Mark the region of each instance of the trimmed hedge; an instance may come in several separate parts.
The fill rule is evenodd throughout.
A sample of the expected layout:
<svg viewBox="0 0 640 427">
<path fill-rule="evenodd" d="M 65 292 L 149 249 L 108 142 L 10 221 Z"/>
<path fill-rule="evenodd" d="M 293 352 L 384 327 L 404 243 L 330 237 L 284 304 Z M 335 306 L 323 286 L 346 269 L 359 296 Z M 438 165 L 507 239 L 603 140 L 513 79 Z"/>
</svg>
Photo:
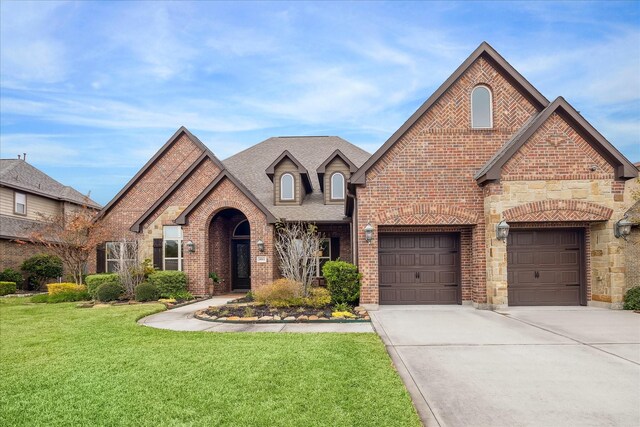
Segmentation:
<svg viewBox="0 0 640 427">
<path fill-rule="evenodd" d="M 10 268 L 8 268 L 1 272 L 0 273 L 0 282 L 15 282 L 17 287 L 20 288 L 24 281 L 23 274 L 18 271 L 14 270 Z"/>
<path fill-rule="evenodd" d="M 98 274 L 90 275 L 86 277 L 85 282 L 87 285 L 87 289 L 89 294 L 93 299 L 97 299 L 97 290 L 102 284 L 107 283 L 111 283 L 122 286 L 120 279 L 118 275 L 113 273 L 108 273 L 104 274 Z"/>
<path fill-rule="evenodd" d="M 343 303 L 352 304 L 358 301 L 360 294 L 360 280 L 362 276 L 357 270 L 355 265 L 343 261 L 338 260 L 326 262 L 322 270 L 333 303 Z"/>
<path fill-rule="evenodd" d="M 135 297 L 136 301 L 144 302 L 149 301 L 153 301 L 157 300 L 159 296 L 157 287 L 153 284 L 148 282 L 144 282 L 140 284 L 135 288 Z"/>
<path fill-rule="evenodd" d="M 187 285 L 188 283 L 186 273 L 179 271 L 158 271 L 148 276 L 148 282 L 156 286 L 160 298 L 174 298 L 174 295 L 178 294 L 181 292 L 187 291 Z"/>
<path fill-rule="evenodd" d="M 623 308 L 626 310 L 640 310 L 640 286 L 634 286 L 628 290 L 625 294 L 624 299 L 624 303 Z"/>
<path fill-rule="evenodd" d="M 47 285 L 48 294 L 51 295 L 68 292 L 77 292 L 75 293 L 82 292 L 87 293 L 87 286 L 83 285 L 79 285 L 72 283 L 66 282 L 68 283 L 52 283 Z"/>
<path fill-rule="evenodd" d="M 17 287 L 15 282 L 4 281 L 0 281 L 0 296 L 2 296 L 16 293 Z"/>
<path fill-rule="evenodd" d="M 107 282 L 102 284 L 97 288 L 96 295 L 98 301 L 104 302 L 108 302 L 117 300 L 120 297 L 124 290 L 121 284 L 111 282 Z"/>
</svg>

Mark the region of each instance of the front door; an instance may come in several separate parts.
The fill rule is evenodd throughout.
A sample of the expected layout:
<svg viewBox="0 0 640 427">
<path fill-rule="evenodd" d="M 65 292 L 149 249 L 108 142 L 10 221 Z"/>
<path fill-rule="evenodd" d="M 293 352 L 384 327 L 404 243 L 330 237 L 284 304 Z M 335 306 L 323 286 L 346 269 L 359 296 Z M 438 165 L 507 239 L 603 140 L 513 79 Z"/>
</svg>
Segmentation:
<svg viewBox="0 0 640 427">
<path fill-rule="evenodd" d="M 232 240 L 232 290 L 238 290 L 249 291 L 251 287 L 250 278 L 250 240 L 240 239 L 236 240 Z"/>
</svg>

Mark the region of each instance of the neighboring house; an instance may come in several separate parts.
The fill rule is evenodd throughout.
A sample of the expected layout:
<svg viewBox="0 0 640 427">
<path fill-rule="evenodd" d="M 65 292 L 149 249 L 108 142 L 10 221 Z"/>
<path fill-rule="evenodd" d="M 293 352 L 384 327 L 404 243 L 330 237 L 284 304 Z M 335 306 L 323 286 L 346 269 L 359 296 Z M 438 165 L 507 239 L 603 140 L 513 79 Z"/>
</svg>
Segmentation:
<svg viewBox="0 0 640 427">
<path fill-rule="evenodd" d="M 37 229 L 43 218 L 64 215 L 65 212 L 85 206 L 96 209 L 101 209 L 100 205 L 72 188 L 64 185 L 55 180 L 22 159 L 0 159 L 0 271 L 10 267 L 18 271 L 23 260 L 35 254 L 43 252 L 43 247 L 39 245 L 28 243 L 31 233 Z"/>
<path fill-rule="evenodd" d="M 630 207 L 626 213 L 627 217 L 633 224 L 630 235 L 628 236 L 626 244 L 624 248 L 625 266 L 625 272 L 626 282 L 625 291 L 634 286 L 640 286 L 640 180 L 638 178 L 628 182 L 625 188 L 625 200 Z M 634 165 L 640 170 L 640 161 Z"/>
<path fill-rule="evenodd" d="M 279 220 L 314 222 L 326 236 L 320 262 L 339 257 L 357 264 L 363 274 L 361 304 L 473 304 L 481 309 L 505 305 L 597 305 L 619 307 L 625 282 L 624 258 L 618 255 L 622 242 L 613 236 L 613 224 L 625 214 L 623 196 L 626 180 L 636 177 L 639 171 L 561 97 L 551 103 L 486 43 L 482 44 L 373 156 L 337 137 L 281 137 L 268 139 L 222 162 L 185 128 L 179 129 L 102 211 L 102 217 L 114 236 L 97 250 L 97 271 L 108 271 L 115 262 L 112 249 L 119 244 L 136 244 L 140 258 L 150 258 L 158 269 L 182 269 L 188 274 L 192 293 L 207 293 L 208 274 L 215 271 L 224 281 L 214 291 L 248 290 L 268 283 L 279 275 L 274 252 L 275 223 Z M 496 240 L 497 225 L 510 228 L 506 241 Z"/>
</svg>

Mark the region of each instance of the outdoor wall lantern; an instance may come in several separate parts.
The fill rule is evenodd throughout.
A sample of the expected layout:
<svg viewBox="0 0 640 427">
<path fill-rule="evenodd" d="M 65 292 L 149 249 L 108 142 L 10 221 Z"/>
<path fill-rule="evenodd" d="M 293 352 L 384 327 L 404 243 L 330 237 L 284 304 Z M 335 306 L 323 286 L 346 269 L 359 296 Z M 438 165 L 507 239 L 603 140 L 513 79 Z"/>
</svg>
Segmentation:
<svg viewBox="0 0 640 427">
<path fill-rule="evenodd" d="M 627 219 L 629 217 L 626 215 L 614 224 L 614 234 L 617 239 L 621 237 L 625 240 L 627 240 L 627 236 L 630 234 L 633 223 Z"/>
<path fill-rule="evenodd" d="M 257 247 L 260 253 L 265 251 L 265 244 L 263 240 L 258 240 L 256 243 Z"/>
<path fill-rule="evenodd" d="M 193 241 L 189 240 L 186 244 L 186 245 L 188 252 L 192 253 L 195 252 L 195 243 Z"/>
<path fill-rule="evenodd" d="M 365 240 L 370 244 L 373 240 L 373 235 L 374 229 L 373 227 L 369 222 L 364 229 L 365 235 Z"/>
<path fill-rule="evenodd" d="M 497 240 L 502 241 L 506 240 L 507 236 L 508 236 L 510 227 L 508 223 L 504 220 L 501 220 L 496 226 L 496 238 Z"/>
</svg>

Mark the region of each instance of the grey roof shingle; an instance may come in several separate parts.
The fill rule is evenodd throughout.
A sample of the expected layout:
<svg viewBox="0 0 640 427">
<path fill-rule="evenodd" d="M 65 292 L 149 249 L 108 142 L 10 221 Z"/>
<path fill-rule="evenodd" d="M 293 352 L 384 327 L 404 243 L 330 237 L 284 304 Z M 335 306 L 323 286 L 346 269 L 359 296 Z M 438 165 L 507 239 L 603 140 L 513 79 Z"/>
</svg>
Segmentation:
<svg viewBox="0 0 640 427">
<path fill-rule="evenodd" d="M 29 239 L 32 233 L 38 230 L 39 227 L 42 227 L 42 223 L 37 221 L 16 217 L 4 215 L 0 215 L 0 238 L 7 239 Z"/>
<path fill-rule="evenodd" d="M 352 162 L 359 167 L 370 157 L 369 153 L 341 138 L 336 136 L 297 136 L 295 137 L 272 137 L 224 160 L 223 164 L 255 195 L 276 218 L 291 220 L 314 221 L 340 221 L 344 219 L 344 205 L 325 205 L 316 170 L 337 148 Z M 289 151 L 308 171 L 313 191 L 305 197 L 302 205 L 296 206 L 275 206 L 274 201 L 274 183 L 270 180 L 265 171 L 269 165 L 281 155 L 285 150 Z"/>
<path fill-rule="evenodd" d="M 38 169 L 23 160 L 17 159 L 0 159 L 0 185 L 18 189 L 58 200 L 66 201 L 80 205 L 84 205 L 95 208 L 100 208 L 100 205 L 71 187 L 63 185 Z"/>
</svg>

